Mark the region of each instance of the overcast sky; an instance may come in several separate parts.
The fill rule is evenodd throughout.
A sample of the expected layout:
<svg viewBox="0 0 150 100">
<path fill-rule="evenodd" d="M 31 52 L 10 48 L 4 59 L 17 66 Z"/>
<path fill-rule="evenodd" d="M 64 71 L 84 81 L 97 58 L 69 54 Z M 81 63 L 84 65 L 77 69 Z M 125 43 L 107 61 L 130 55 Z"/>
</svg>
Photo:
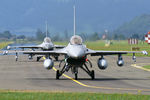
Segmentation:
<svg viewBox="0 0 150 100">
<path fill-rule="evenodd" d="M 10 30 L 11 32 L 23 34 L 35 34 L 35 33 L 38 27 L 44 31 L 45 29 L 45 21 L 47 20 L 49 24 L 48 28 L 51 33 L 60 32 L 64 32 L 64 30 L 68 30 L 69 32 L 73 32 L 73 7 L 75 1 L 77 16 L 77 32 L 97 32 L 95 31 L 101 32 L 105 30 L 105 29 L 112 30 L 116 28 L 120 25 L 131 20 L 136 16 L 138 16 L 142 14 L 150 14 L 150 10 L 149 3 L 150 5 L 150 0 L 75 0 L 77 1 L 71 0 L 0 0 L 0 32 L 7 30 Z"/>
</svg>

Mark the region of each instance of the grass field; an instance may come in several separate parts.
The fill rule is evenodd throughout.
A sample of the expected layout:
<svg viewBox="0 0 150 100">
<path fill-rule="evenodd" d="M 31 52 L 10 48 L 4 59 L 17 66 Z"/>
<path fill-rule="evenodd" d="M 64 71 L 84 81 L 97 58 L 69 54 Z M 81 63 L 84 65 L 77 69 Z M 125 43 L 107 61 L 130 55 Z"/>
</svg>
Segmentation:
<svg viewBox="0 0 150 100">
<path fill-rule="evenodd" d="M 9 44 L 12 44 L 14 42 L 0 42 L 0 49 L 1 49 L 5 47 Z"/>
<path fill-rule="evenodd" d="M 105 46 L 105 42 L 107 41 L 101 40 L 97 41 L 95 41 L 93 42 L 89 41 L 84 43 L 87 47 L 88 48 L 95 50 L 105 50 L 120 51 L 132 51 L 133 46 L 134 47 L 136 47 L 140 48 L 139 51 L 141 51 L 146 50 L 149 54 L 150 52 L 150 45 L 149 45 L 143 41 L 139 41 L 139 44 L 135 45 L 129 45 L 127 40 L 119 40 L 121 41 L 114 40 L 110 41 L 113 43 L 111 45 L 107 46 Z M 59 42 L 55 42 L 54 44 L 61 45 L 66 45 L 69 43 L 67 42 L 61 42 L 63 43 Z M 143 54 L 135 54 L 138 56 L 143 56 Z M 130 55 L 132 54 L 127 54 Z"/>
<path fill-rule="evenodd" d="M 48 93 L 44 92 L 0 92 L 0 100 L 150 100 L 150 95 L 146 95 L 136 94 L 138 95 L 130 94 L 110 94 L 94 93 L 62 93 L 46 92 Z"/>
<path fill-rule="evenodd" d="M 150 69 L 150 65 L 145 65 L 147 66 L 142 66 L 145 68 Z"/>
</svg>

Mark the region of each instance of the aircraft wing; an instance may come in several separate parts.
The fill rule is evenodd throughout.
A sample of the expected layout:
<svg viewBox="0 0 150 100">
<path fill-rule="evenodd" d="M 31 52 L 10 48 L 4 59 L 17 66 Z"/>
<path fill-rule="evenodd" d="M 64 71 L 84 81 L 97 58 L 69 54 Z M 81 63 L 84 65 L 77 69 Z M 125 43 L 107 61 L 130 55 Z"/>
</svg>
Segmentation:
<svg viewBox="0 0 150 100">
<path fill-rule="evenodd" d="M 20 51 L 19 53 L 27 54 L 31 54 L 42 55 L 53 55 L 57 54 L 55 55 L 62 54 L 64 55 L 68 53 L 61 51 L 21 51 L 23 52 Z"/>
<path fill-rule="evenodd" d="M 47 51 L 8 51 L 8 53 L 20 53 L 27 54 L 40 55 L 58 55 L 63 54 L 61 55 L 66 55 L 67 53 L 65 49 L 60 49 L 62 50 L 58 49 L 60 50 Z"/>
<path fill-rule="evenodd" d="M 43 48 L 39 45 L 34 45 L 32 46 L 7 46 L 7 50 L 8 49 L 21 48 L 23 49 L 26 48 L 34 49 Z"/>
<path fill-rule="evenodd" d="M 134 53 L 132 54 L 137 53 L 143 53 L 145 55 L 149 54 L 145 51 L 102 51 L 92 50 L 88 49 L 86 53 L 87 55 L 90 54 L 92 56 L 107 55 L 112 55 L 123 54 Z"/>
</svg>

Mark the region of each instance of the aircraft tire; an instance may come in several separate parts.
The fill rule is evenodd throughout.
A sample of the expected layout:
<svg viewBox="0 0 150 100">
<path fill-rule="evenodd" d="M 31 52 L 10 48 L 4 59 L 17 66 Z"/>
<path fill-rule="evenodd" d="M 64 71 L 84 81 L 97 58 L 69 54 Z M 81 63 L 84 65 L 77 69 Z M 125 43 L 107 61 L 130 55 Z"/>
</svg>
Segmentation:
<svg viewBox="0 0 150 100">
<path fill-rule="evenodd" d="M 79 79 L 78 78 L 78 74 L 76 72 L 75 74 L 75 80 Z"/>
<path fill-rule="evenodd" d="M 55 60 L 58 61 L 58 57 L 59 56 L 55 57 Z"/>
<path fill-rule="evenodd" d="M 93 69 L 91 72 L 91 79 L 94 80 L 95 78 L 95 73 Z"/>
<path fill-rule="evenodd" d="M 37 63 L 40 59 L 39 56 L 38 58 L 37 56 Z"/>
<path fill-rule="evenodd" d="M 58 80 L 60 76 L 59 70 L 57 70 L 56 73 L 56 79 Z"/>
</svg>

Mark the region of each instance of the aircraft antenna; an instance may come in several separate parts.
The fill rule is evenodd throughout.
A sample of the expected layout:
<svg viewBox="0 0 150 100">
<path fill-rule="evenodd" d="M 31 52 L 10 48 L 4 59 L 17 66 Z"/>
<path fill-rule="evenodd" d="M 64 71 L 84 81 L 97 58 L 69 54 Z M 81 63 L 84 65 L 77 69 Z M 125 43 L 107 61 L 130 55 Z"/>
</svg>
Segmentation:
<svg viewBox="0 0 150 100">
<path fill-rule="evenodd" d="M 74 37 L 76 33 L 76 12 L 75 5 L 73 6 L 74 10 Z"/>
</svg>

